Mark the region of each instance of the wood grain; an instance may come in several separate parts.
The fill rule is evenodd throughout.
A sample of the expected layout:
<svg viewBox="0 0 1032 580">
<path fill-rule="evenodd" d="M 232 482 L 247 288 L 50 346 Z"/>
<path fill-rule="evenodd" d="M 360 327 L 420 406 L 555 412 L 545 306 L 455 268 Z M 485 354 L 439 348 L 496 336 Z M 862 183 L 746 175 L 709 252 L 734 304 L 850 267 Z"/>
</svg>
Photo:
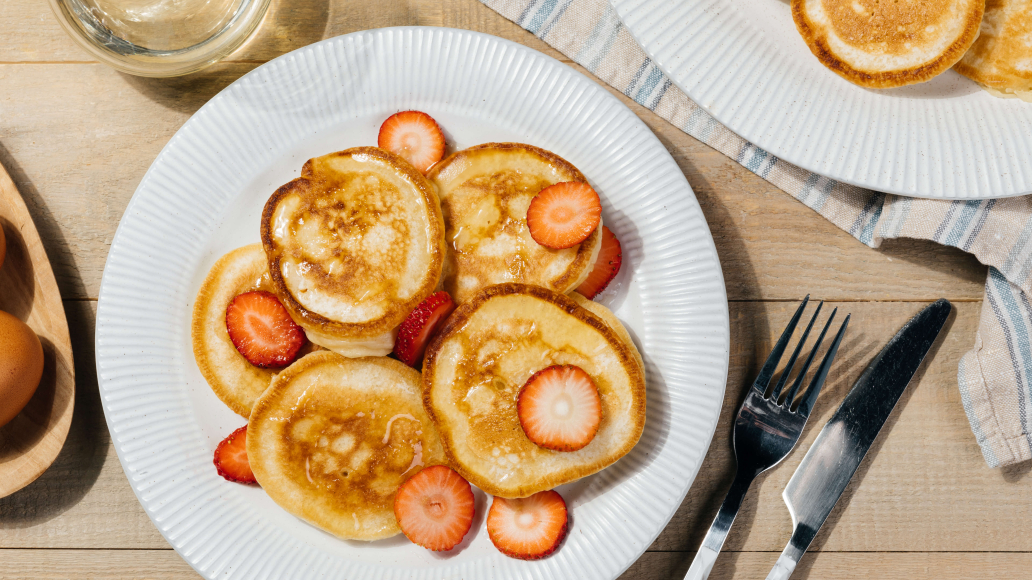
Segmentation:
<svg viewBox="0 0 1032 580">
<path fill-rule="evenodd" d="M 1024 578 L 1013 573 L 1032 568 L 1032 554 L 954 553 L 848 553 L 822 552 L 806 554 L 792 578 L 796 580 L 848 580 L 893 578 L 951 580 L 978 578 Z M 0 550 L 0 580 L 31 578 L 39 580 L 61 580 L 84 577 L 82 570 L 89 570 L 90 580 L 196 580 L 200 577 L 173 550 L 50 550 L 43 552 L 32 550 Z M 683 577 L 694 554 L 690 552 L 648 552 L 621 576 L 619 580 L 679 579 Z M 779 554 L 771 552 L 734 552 L 720 555 L 709 578 L 713 580 L 729 580 L 733 578 L 765 578 Z"/>
<path fill-rule="evenodd" d="M 64 443 L 73 416 L 75 384 L 71 343 L 62 300 L 42 242 L 24 202 L 7 173 L 0 164 L 0 223 L 6 243 L 6 257 L 0 266 L 0 309 L 25 322 L 38 336 L 43 348 L 44 366 L 41 380 L 28 404 L 9 422 L 0 428 L 0 498 L 10 495 L 35 480 L 53 463 Z"/>
</svg>

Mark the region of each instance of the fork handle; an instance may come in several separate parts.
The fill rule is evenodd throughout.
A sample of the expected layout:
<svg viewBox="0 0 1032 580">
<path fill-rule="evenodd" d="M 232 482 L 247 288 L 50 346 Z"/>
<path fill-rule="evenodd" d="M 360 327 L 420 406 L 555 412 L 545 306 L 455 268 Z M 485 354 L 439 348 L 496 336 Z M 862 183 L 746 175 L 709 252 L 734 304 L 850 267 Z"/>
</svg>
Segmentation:
<svg viewBox="0 0 1032 580">
<path fill-rule="evenodd" d="M 721 549 L 731 526 L 740 508 L 746 493 L 755 477 L 756 473 L 747 473 L 738 468 L 730 489 L 727 494 L 688 571 L 685 580 L 706 580 Z"/>
</svg>

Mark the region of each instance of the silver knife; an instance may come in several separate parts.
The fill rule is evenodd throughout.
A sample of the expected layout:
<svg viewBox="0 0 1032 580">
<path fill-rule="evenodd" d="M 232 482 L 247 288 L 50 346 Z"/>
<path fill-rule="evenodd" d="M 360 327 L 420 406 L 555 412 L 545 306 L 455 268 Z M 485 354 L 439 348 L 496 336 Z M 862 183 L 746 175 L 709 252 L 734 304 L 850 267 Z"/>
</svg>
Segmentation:
<svg viewBox="0 0 1032 580">
<path fill-rule="evenodd" d="M 952 305 L 943 298 L 927 307 L 907 322 L 865 369 L 834 415 L 823 428 L 797 468 L 783 493 L 783 498 L 790 512 L 794 528 L 791 538 L 766 580 L 787 580 L 835 505 L 905 389 L 946 322 Z"/>
</svg>

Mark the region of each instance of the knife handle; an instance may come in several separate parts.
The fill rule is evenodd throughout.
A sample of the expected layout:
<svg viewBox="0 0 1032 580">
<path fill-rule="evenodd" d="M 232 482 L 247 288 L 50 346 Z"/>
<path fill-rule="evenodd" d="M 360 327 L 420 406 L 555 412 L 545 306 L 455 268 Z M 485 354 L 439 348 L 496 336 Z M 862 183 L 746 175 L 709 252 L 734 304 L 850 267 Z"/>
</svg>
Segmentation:
<svg viewBox="0 0 1032 580">
<path fill-rule="evenodd" d="M 709 575 L 718 556 L 718 552 L 705 546 L 701 546 L 692 563 L 684 580 L 706 580 Z"/>
<path fill-rule="evenodd" d="M 797 561 L 782 553 L 779 557 L 773 568 L 766 578 L 766 580 L 788 580 L 796 567 Z"/>
</svg>

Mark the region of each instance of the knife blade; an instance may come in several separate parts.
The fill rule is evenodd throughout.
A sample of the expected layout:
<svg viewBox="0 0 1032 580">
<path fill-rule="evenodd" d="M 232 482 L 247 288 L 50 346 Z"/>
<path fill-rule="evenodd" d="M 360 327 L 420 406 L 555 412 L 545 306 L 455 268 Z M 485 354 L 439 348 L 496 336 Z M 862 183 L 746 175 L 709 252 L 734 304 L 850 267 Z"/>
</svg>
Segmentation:
<svg viewBox="0 0 1032 580">
<path fill-rule="evenodd" d="M 946 299 L 940 299 L 927 307 L 907 322 L 865 369 L 832 417 L 823 428 L 795 471 L 783 493 L 783 498 L 791 514 L 794 530 L 791 538 L 766 580 L 787 580 L 832 510 L 946 322 L 952 307 Z"/>
</svg>

